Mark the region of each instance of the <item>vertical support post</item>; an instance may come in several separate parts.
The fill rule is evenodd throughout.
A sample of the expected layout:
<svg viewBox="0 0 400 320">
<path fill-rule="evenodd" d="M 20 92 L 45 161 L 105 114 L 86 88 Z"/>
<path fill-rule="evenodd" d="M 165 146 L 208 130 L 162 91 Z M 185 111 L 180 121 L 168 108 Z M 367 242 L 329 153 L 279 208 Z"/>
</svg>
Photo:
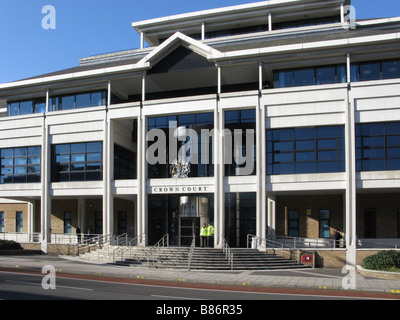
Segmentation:
<svg viewBox="0 0 400 320">
<path fill-rule="evenodd" d="M 206 23 L 202 22 L 201 29 L 201 40 L 205 40 L 205 24 Z"/>
<path fill-rule="evenodd" d="M 345 138 L 346 140 L 346 232 L 345 236 L 347 249 L 346 252 L 346 266 L 355 267 L 356 263 L 356 166 L 355 143 L 355 114 L 354 105 L 352 99 L 351 89 L 350 60 L 350 54 L 347 54 L 347 69 L 348 73 L 347 77 L 348 83 L 347 95 L 346 112 Z"/>
<path fill-rule="evenodd" d="M 222 237 L 224 237 L 225 231 L 225 213 L 224 182 L 223 178 L 224 174 L 224 138 L 223 140 L 224 117 L 221 105 L 222 80 L 221 79 L 221 67 L 217 67 L 218 84 L 217 93 L 218 91 L 216 105 L 214 113 L 214 176 L 215 182 L 214 203 L 214 207 L 216 211 L 214 215 L 214 224 L 215 230 L 214 243 L 214 247 L 222 248 Z"/>
<path fill-rule="evenodd" d="M 344 14 L 345 16 L 344 9 L 344 3 L 341 3 L 340 6 L 340 16 L 341 22 L 342 24 L 346 21 L 345 20 Z"/>
<path fill-rule="evenodd" d="M 272 29 L 272 14 L 270 11 L 268 14 L 268 31 L 270 31 L 271 33 Z"/>
<path fill-rule="evenodd" d="M 261 239 L 266 239 L 266 230 L 267 226 L 266 215 L 266 197 L 265 160 L 264 154 L 265 156 L 265 122 L 264 109 L 262 105 L 263 72 L 263 64 L 261 61 L 259 64 L 259 87 L 258 104 L 256 107 L 256 131 L 255 135 L 256 141 L 256 158 L 257 190 L 256 196 L 257 228 L 257 236 Z"/>
<path fill-rule="evenodd" d="M 42 139 L 41 162 L 41 182 L 42 186 L 41 203 L 41 236 L 40 240 L 41 244 L 41 249 L 44 253 L 48 254 L 48 245 L 51 241 L 51 200 L 49 192 L 50 178 L 51 166 L 50 168 L 51 160 L 51 156 L 49 140 L 49 127 L 46 120 L 45 114 L 43 118 L 42 129 Z M 46 111 L 49 110 L 49 90 L 47 90 L 46 95 Z"/>
<path fill-rule="evenodd" d="M 140 32 L 140 49 L 143 49 L 144 47 L 144 33 L 142 32 Z"/>
<path fill-rule="evenodd" d="M 148 242 L 148 237 L 147 222 L 148 218 L 147 201 L 146 187 L 147 171 L 146 148 L 146 131 L 147 133 L 146 118 L 143 112 L 143 105 L 145 101 L 145 94 L 146 76 L 144 73 L 142 76 L 142 99 L 141 103 L 140 112 L 138 116 L 137 127 L 137 161 L 138 165 L 137 178 L 138 182 L 137 205 L 137 235 L 140 236 L 140 241 L 139 245 L 146 246 Z M 141 237 L 144 233 L 145 237 Z"/>
</svg>

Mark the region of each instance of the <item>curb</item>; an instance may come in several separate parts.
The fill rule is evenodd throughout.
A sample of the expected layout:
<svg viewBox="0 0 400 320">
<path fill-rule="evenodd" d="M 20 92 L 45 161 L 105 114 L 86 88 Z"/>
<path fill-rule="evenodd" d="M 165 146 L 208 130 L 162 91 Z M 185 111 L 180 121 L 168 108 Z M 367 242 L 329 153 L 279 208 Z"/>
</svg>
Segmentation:
<svg viewBox="0 0 400 320">
<path fill-rule="evenodd" d="M 359 273 L 364 276 L 375 277 L 373 278 L 388 280 L 400 280 L 400 273 L 394 272 L 389 272 L 372 270 L 366 269 L 362 267 L 359 265 L 356 266 Z"/>
</svg>

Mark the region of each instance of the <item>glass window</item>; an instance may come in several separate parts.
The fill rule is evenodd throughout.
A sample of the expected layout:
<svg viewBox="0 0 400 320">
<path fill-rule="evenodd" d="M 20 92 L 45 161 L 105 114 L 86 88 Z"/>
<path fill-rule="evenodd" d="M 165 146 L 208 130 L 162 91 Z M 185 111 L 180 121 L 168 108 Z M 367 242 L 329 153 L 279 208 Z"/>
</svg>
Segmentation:
<svg viewBox="0 0 400 320">
<path fill-rule="evenodd" d="M 321 67 L 316 69 L 316 84 L 318 85 L 335 83 L 336 81 L 336 72 L 335 67 L 329 66 L 331 67 Z"/>
<path fill-rule="evenodd" d="M 85 94 L 80 94 L 76 95 L 76 108 L 84 108 L 89 107 L 91 106 L 90 101 L 90 93 L 83 93 Z"/>
<path fill-rule="evenodd" d="M 106 93 L 103 91 L 101 92 L 97 92 L 91 93 L 91 105 L 92 107 L 99 106 L 103 106 L 106 104 L 105 97 Z"/>
<path fill-rule="evenodd" d="M 315 84 L 315 80 L 314 69 L 302 69 L 298 70 L 295 70 L 293 74 L 294 76 L 294 86 L 304 86 L 313 85 Z"/>
<path fill-rule="evenodd" d="M 25 183 L 40 182 L 40 159 L 41 147 L 30 147 L 28 148 L 24 148 L 4 149 L 0 150 L 1 160 L 1 184 L 8 183 Z"/>
<path fill-rule="evenodd" d="M 89 107 L 102 106 L 106 105 L 106 91 L 102 91 L 88 92 L 76 94 L 72 94 L 64 96 L 60 96 L 52 97 L 50 99 L 49 111 L 68 110 L 76 108 L 76 109 Z"/>
<path fill-rule="evenodd" d="M 72 232 L 72 212 L 70 211 L 65 211 L 64 214 L 64 233 L 67 234 L 71 234 Z"/>
<path fill-rule="evenodd" d="M 25 102 L 20 102 L 19 110 L 19 114 L 22 115 L 32 114 L 33 112 L 33 101 L 23 101 Z"/>
<path fill-rule="evenodd" d="M 267 130 L 267 166 L 268 174 L 289 174 L 312 173 L 339 172 L 345 171 L 344 152 L 344 126 L 331 126 L 327 127 L 315 127 L 288 129 Z"/>
<path fill-rule="evenodd" d="M 289 70 L 282 70 L 274 71 L 273 77 L 274 83 L 274 88 L 280 88 L 298 86 L 317 85 L 337 83 L 345 83 L 347 79 L 346 78 L 346 65 L 334 65 L 332 66 L 323 66 L 306 68 Z"/>
<path fill-rule="evenodd" d="M 101 211 L 96 211 L 95 214 L 95 228 L 94 230 L 95 234 L 102 234 L 103 232 L 103 216 Z"/>
<path fill-rule="evenodd" d="M 163 150 L 156 150 L 160 152 L 165 152 L 166 158 L 166 163 L 157 163 L 148 166 L 148 172 L 149 178 L 167 178 L 171 177 L 170 165 L 175 159 L 169 159 L 170 154 L 169 149 L 169 133 L 171 121 L 175 121 L 174 127 L 188 127 L 197 133 L 198 141 L 198 147 L 189 148 L 186 156 L 188 157 L 193 156 L 196 161 L 192 161 L 190 165 L 190 177 L 206 177 L 213 176 L 214 172 L 212 149 L 213 147 L 213 138 L 211 134 L 209 139 L 203 139 L 207 133 L 210 133 L 214 126 L 214 113 L 205 113 L 203 114 L 188 114 L 176 116 L 149 118 L 148 121 L 149 130 L 156 129 L 162 129 L 167 139 L 166 144 L 167 149 Z M 179 150 L 185 150 L 181 147 L 187 142 L 178 141 L 176 152 L 176 156 Z M 147 147 L 150 147 L 154 142 L 149 142 Z"/>
<path fill-rule="evenodd" d="M 102 142 L 92 142 L 88 143 L 84 143 L 60 145 L 54 145 L 52 149 L 53 153 L 52 180 L 53 182 L 70 181 L 95 181 L 102 180 Z M 101 152 L 92 152 L 98 150 Z"/>
<path fill-rule="evenodd" d="M 102 143 L 100 142 L 91 142 L 86 144 L 86 151 L 89 152 L 102 152 Z"/>
<path fill-rule="evenodd" d="M 299 237 L 299 211 L 297 210 L 289 210 L 288 213 L 288 236 L 291 237 Z"/>
<path fill-rule="evenodd" d="M 0 233 L 4 233 L 4 224 L 5 226 L 4 219 L 4 211 L 0 211 Z"/>
<path fill-rule="evenodd" d="M 360 81 L 376 80 L 380 79 L 380 64 L 378 63 L 365 63 L 361 64 L 360 65 Z"/>
<path fill-rule="evenodd" d="M 79 143 L 75 144 L 71 144 L 70 150 L 71 148 L 71 153 L 84 153 L 85 151 L 85 143 Z"/>
<path fill-rule="evenodd" d="M 23 231 L 23 212 L 21 211 L 17 211 L 16 214 L 16 232 L 18 233 L 22 233 Z"/>
<path fill-rule="evenodd" d="M 127 215 L 126 211 L 118 211 L 118 235 L 119 235 L 123 234 L 127 232 Z"/>
<path fill-rule="evenodd" d="M 396 78 L 400 78 L 400 61 L 391 61 L 387 62 L 383 62 L 382 65 L 382 79 L 389 79 Z"/>
<path fill-rule="evenodd" d="M 75 107 L 75 96 L 65 96 L 61 98 L 61 110 L 67 110 L 74 109 Z"/>
<path fill-rule="evenodd" d="M 19 115 L 19 102 L 14 102 L 16 103 L 9 103 L 8 106 L 8 115 L 11 116 L 15 116 Z"/>
<path fill-rule="evenodd" d="M 357 171 L 369 171 L 392 170 L 399 170 L 400 166 L 400 122 L 394 122 L 391 123 L 360 124 L 356 126 L 356 147 L 357 167 Z"/>
<path fill-rule="evenodd" d="M 46 102 L 42 102 L 44 101 L 40 102 L 35 102 L 34 109 L 34 113 L 45 113 L 46 111 Z"/>
<path fill-rule="evenodd" d="M 320 210 L 319 223 L 319 237 L 322 238 L 330 238 L 330 210 Z"/>
</svg>

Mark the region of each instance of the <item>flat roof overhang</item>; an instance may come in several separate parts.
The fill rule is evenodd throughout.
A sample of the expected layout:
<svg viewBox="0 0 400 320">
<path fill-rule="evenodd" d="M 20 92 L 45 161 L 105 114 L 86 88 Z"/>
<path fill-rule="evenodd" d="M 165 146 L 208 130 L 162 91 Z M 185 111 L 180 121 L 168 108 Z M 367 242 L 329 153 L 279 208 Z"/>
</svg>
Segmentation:
<svg viewBox="0 0 400 320">
<path fill-rule="evenodd" d="M 141 21 L 132 23 L 132 27 L 139 33 L 143 33 L 147 43 L 152 46 L 158 45 L 160 39 L 168 38 L 172 34 L 178 29 L 186 34 L 201 33 L 201 25 L 204 23 L 208 31 L 212 31 L 224 29 L 231 29 L 257 25 L 268 24 L 268 14 L 271 13 L 275 22 L 295 20 L 302 19 L 306 16 L 310 18 L 314 17 L 334 15 L 340 13 L 340 4 L 350 5 L 350 0 L 271 0 L 241 5 L 194 12 L 159 18 Z"/>
</svg>

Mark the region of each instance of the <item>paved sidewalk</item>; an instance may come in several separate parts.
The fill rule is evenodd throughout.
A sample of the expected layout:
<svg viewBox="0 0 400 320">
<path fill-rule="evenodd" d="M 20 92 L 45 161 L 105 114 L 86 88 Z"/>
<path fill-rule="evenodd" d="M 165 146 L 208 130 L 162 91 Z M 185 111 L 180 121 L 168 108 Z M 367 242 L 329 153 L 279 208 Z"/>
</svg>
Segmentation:
<svg viewBox="0 0 400 320">
<path fill-rule="evenodd" d="M 0 256 L 0 268 L 12 270 L 29 270 L 41 272 L 42 268 L 47 265 L 54 266 L 57 273 L 110 277 L 167 281 L 198 284 L 229 285 L 275 288 L 310 289 L 324 291 L 335 290 L 346 291 L 343 285 L 355 283 L 355 288 L 348 291 L 367 292 L 392 293 L 400 296 L 400 280 L 384 280 L 365 277 L 356 272 L 355 282 L 350 282 L 351 273 L 342 273 L 342 269 L 310 269 L 267 271 L 197 271 L 149 269 L 141 267 L 125 267 L 85 261 L 81 259 L 68 256 L 59 256 L 36 255 L 32 256 Z"/>
</svg>

